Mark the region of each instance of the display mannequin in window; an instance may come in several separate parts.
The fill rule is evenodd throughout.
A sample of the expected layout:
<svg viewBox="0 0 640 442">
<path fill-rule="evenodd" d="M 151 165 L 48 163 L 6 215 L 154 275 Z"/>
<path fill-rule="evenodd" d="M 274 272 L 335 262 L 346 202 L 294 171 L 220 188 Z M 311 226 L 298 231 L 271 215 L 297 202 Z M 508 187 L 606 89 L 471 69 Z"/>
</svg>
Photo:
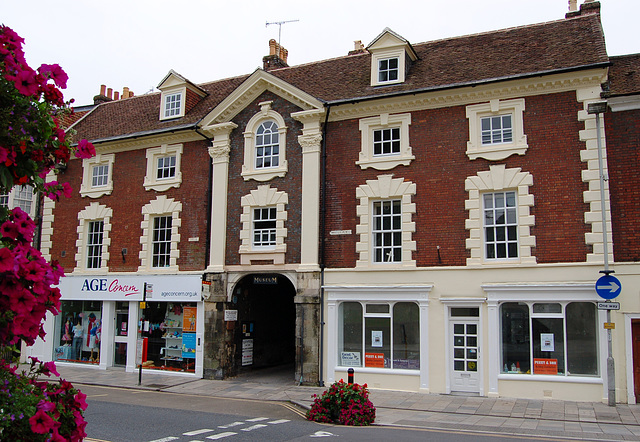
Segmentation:
<svg viewBox="0 0 640 442">
<path fill-rule="evenodd" d="M 74 359 L 81 360 L 82 345 L 83 333 L 83 328 L 81 323 L 81 319 L 78 319 L 76 324 L 73 328 L 73 351 Z"/>
</svg>

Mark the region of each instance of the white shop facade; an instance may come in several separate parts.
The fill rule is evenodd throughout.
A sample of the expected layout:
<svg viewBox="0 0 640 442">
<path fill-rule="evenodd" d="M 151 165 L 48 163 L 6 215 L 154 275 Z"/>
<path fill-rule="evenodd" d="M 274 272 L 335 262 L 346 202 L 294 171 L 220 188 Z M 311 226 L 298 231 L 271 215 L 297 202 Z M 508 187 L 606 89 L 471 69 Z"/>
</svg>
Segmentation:
<svg viewBox="0 0 640 442">
<path fill-rule="evenodd" d="M 141 275 L 107 274 L 103 275 L 70 275 L 61 279 L 59 286 L 61 293 L 61 313 L 55 316 L 48 314 L 45 322 L 46 340 L 26 349 L 26 356 L 35 356 L 42 360 L 52 360 L 59 364 L 73 364 L 104 369 L 108 367 L 123 367 L 128 373 L 137 370 L 141 362 L 144 370 L 152 370 L 159 373 L 179 373 L 202 377 L 203 357 L 204 304 L 202 300 L 202 275 Z"/>
</svg>

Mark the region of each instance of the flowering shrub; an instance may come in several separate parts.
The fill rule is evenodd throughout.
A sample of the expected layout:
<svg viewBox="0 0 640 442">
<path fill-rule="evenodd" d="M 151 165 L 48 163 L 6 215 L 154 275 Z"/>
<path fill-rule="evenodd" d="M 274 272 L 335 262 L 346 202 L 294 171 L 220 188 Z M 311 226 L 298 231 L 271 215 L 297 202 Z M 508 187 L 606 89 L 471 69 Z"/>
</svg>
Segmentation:
<svg viewBox="0 0 640 442">
<path fill-rule="evenodd" d="M 53 374 L 59 376 L 53 362 L 43 363 L 32 357 L 29 371 L 17 373 L 17 366 L 12 366 L 4 361 L 0 362 L 0 440 L 13 441 L 21 441 L 28 440 L 33 442 L 48 441 L 81 441 L 86 435 L 85 431 L 86 423 L 83 417 L 83 411 L 87 408 L 86 395 L 76 389 L 68 382 L 64 380 L 54 383 L 38 380 L 39 375 L 49 376 Z"/>
<path fill-rule="evenodd" d="M 43 64 L 36 71 L 27 65 L 22 48 L 23 39 L 7 26 L 0 26 L 0 195 L 9 193 L 15 185 L 26 185 L 54 200 L 71 195 L 72 190 L 67 183 L 45 182 L 47 174 L 68 161 L 74 153 L 77 158 L 89 158 L 95 155 L 95 147 L 85 140 L 81 140 L 76 147 L 72 147 L 70 135 L 62 126 L 62 119 L 72 111 L 59 88 L 66 89 L 67 75 L 57 64 Z M 31 246 L 36 225 L 23 210 L 0 207 L 0 350 L 4 348 L 15 350 L 22 341 L 31 346 L 38 337 L 44 339 L 43 321 L 47 312 L 57 315 L 60 310 L 60 290 L 56 286 L 64 272 L 55 260 L 48 264 L 39 251 Z M 85 396 L 66 381 L 60 381 L 59 385 L 37 381 L 37 375 L 57 374 L 53 362 L 43 364 L 33 359 L 28 373 L 18 373 L 17 368 L 3 359 L 0 364 L 0 440 L 47 441 L 81 440 L 85 437 L 83 411 L 86 407 Z"/>
<path fill-rule="evenodd" d="M 366 382 L 363 386 L 356 384 L 351 384 L 345 383 L 342 379 L 332 384 L 320 397 L 313 395 L 314 401 L 311 408 L 307 414 L 307 419 L 317 422 L 332 423 L 332 422 L 344 425 L 362 426 L 369 425 L 374 422 L 376 410 L 369 398 L 369 393 Z"/>
</svg>

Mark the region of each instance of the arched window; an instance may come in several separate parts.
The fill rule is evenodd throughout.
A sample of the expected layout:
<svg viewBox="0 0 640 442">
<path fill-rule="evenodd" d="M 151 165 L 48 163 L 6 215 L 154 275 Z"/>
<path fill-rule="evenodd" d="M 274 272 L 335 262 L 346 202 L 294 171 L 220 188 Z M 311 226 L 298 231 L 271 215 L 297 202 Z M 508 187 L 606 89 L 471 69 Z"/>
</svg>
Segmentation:
<svg viewBox="0 0 640 442">
<path fill-rule="evenodd" d="M 255 169 L 278 167 L 279 165 L 279 140 L 278 125 L 273 121 L 264 121 L 258 128 L 256 132 L 256 141 L 255 146 L 256 150 L 255 161 Z"/>
</svg>

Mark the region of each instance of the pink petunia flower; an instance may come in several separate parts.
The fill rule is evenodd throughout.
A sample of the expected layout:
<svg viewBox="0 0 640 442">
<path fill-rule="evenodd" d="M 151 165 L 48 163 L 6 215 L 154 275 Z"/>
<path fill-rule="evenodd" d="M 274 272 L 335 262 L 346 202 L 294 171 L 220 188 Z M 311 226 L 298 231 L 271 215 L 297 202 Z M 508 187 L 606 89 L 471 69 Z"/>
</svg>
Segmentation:
<svg viewBox="0 0 640 442">
<path fill-rule="evenodd" d="M 64 70 L 57 64 L 51 64 L 53 65 L 46 64 L 42 64 L 38 70 L 40 74 L 47 78 L 51 78 L 57 86 L 65 90 L 67 86 L 68 76 Z"/>
<path fill-rule="evenodd" d="M 19 234 L 18 225 L 9 220 L 6 220 L 0 227 L 0 235 L 3 237 L 12 239 L 17 241 Z"/>
<path fill-rule="evenodd" d="M 49 433 L 53 426 L 54 422 L 52 418 L 48 414 L 42 410 L 38 410 L 29 420 L 30 425 L 33 432 L 39 434 L 44 434 Z"/>
<path fill-rule="evenodd" d="M 55 376 L 60 377 L 60 375 L 57 371 L 55 364 L 53 361 L 48 361 L 50 362 L 46 362 L 43 364 L 44 374 L 48 376 L 52 374 Z M 52 411 L 50 410 L 45 410 L 48 411 Z"/>
<path fill-rule="evenodd" d="M 11 250 L 6 247 L 2 247 L 4 248 L 0 248 L 0 272 L 14 272 L 14 256 Z"/>
<path fill-rule="evenodd" d="M 91 158 L 95 156 L 96 154 L 95 148 L 92 143 L 91 143 L 85 139 L 83 139 L 78 143 L 78 147 L 75 156 L 80 159 Z"/>
<path fill-rule="evenodd" d="M 14 84 L 16 88 L 22 95 L 29 96 L 35 96 L 38 91 L 38 84 L 36 76 L 34 71 L 29 68 L 21 70 L 17 73 L 15 77 Z"/>
</svg>

